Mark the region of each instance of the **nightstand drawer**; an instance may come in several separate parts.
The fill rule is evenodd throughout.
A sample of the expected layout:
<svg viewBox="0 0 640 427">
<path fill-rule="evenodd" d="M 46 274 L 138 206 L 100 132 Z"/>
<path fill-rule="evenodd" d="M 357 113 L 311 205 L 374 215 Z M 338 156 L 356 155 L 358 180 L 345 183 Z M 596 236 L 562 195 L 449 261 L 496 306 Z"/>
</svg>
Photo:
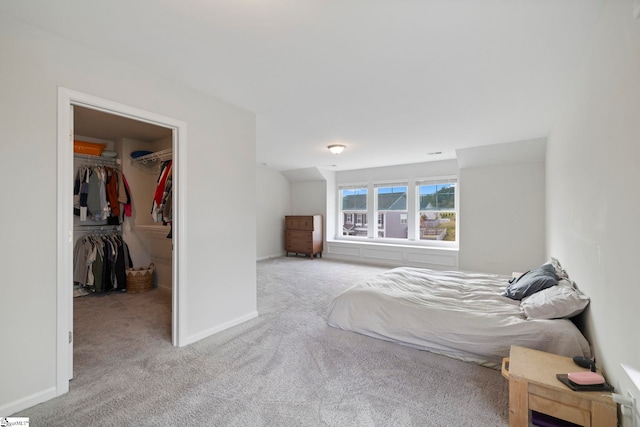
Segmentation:
<svg viewBox="0 0 640 427">
<path fill-rule="evenodd" d="M 588 427 L 591 425 L 591 418 L 590 405 L 587 405 L 587 409 L 582 409 L 576 406 L 568 405 L 556 400 L 551 400 L 540 396 L 529 394 L 529 409 L 583 426 Z"/>
</svg>

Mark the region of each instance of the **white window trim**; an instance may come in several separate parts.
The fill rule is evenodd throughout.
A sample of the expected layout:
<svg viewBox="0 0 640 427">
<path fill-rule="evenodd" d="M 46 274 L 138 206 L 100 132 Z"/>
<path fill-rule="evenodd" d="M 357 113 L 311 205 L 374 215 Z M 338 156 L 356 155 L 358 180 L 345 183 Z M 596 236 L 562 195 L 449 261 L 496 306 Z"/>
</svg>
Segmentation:
<svg viewBox="0 0 640 427">
<path fill-rule="evenodd" d="M 387 227 L 389 223 L 386 218 L 386 214 L 392 212 L 406 212 L 408 215 L 408 210 L 397 211 L 391 210 L 380 210 L 378 204 L 379 200 L 378 193 L 378 189 L 383 188 L 397 188 L 401 187 L 406 189 L 405 192 L 407 199 L 407 209 L 408 207 L 409 194 L 410 186 L 408 180 L 404 181 L 396 181 L 380 182 L 373 182 L 374 191 L 373 198 L 375 206 L 375 212 L 376 216 L 385 215 L 382 232 L 384 237 L 379 237 L 380 227 L 378 222 L 374 232 L 373 240 L 386 242 L 389 241 L 408 241 L 410 237 L 408 234 L 406 239 L 400 238 L 391 238 L 387 237 Z"/>
<path fill-rule="evenodd" d="M 404 245 L 429 248 L 458 249 L 460 238 L 460 224 L 459 205 L 460 188 L 459 177 L 455 175 L 447 175 L 443 176 L 426 177 L 404 180 L 399 179 L 380 181 L 372 181 L 368 183 L 353 183 L 337 184 L 336 188 L 337 208 L 335 214 L 338 219 L 335 234 L 335 241 L 367 242 L 377 244 Z M 417 218 L 413 213 L 417 213 L 417 195 L 418 187 L 430 183 L 438 184 L 449 183 L 456 183 L 455 203 L 456 221 L 456 242 L 446 241 L 423 240 L 419 238 L 419 225 Z M 377 238 L 377 200 L 375 196 L 375 188 L 388 186 L 407 186 L 407 223 L 409 230 L 407 239 Z M 342 236 L 342 230 L 341 189 L 367 188 L 367 217 L 376 219 L 375 221 L 368 220 L 368 236 Z"/>
</svg>

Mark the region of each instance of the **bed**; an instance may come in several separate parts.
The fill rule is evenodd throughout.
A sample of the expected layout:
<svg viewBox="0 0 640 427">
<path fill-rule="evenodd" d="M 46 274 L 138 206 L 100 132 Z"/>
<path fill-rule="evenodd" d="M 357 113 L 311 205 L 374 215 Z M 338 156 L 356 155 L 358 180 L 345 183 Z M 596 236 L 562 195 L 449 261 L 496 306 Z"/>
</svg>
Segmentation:
<svg viewBox="0 0 640 427">
<path fill-rule="evenodd" d="M 531 272 L 514 279 L 509 276 L 453 271 L 440 271 L 407 267 L 400 267 L 379 274 L 356 284 L 333 299 L 328 311 L 328 322 L 330 326 L 476 363 L 498 369 L 503 357 L 507 357 L 512 344 L 572 357 L 577 355 L 592 357 L 589 343 L 570 318 L 584 310 L 589 301 L 568 278 L 553 274 L 556 282 L 535 288 L 527 288 L 523 294 L 507 296 L 509 288 L 514 289 L 520 279 Z"/>
</svg>

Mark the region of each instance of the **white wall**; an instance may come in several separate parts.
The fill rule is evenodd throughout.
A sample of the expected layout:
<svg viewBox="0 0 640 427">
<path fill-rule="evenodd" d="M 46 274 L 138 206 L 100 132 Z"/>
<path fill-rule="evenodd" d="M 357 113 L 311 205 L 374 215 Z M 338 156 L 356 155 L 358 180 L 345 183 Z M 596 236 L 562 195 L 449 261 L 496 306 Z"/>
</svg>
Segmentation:
<svg viewBox="0 0 640 427">
<path fill-rule="evenodd" d="M 256 167 L 256 243 L 256 259 L 260 260 L 284 255 L 284 216 L 291 213 L 291 189 L 288 180 L 279 172 L 263 167 Z"/>
<path fill-rule="evenodd" d="M 338 205 L 338 201 L 336 195 L 336 175 L 334 171 L 322 171 L 325 178 L 325 189 L 326 191 L 324 195 L 326 209 L 324 217 L 324 237 L 325 245 L 328 238 L 333 238 L 335 234 L 337 216 L 333 214 L 335 213 Z"/>
<path fill-rule="evenodd" d="M 257 260 L 284 255 L 284 216 L 289 215 L 312 215 L 319 214 L 323 216 L 323 227 L 326 220 L 327 202 L 327 183 L 325 175 L 331 177 L 330 173 L 313 168 L 281 172 L 275 171 L 259 165 L 257 171 L 257 251 Z"/>
<path fill-rule="evenodd" d="M 324 220 L 327 207 L 326 204 L 326 197 L 327 185 L 326 181 L 306 181 L 304 182 L 295 182 L 291 183 L 291 210 L 290 214 L 295 215 L 314 215 L 318 214 L 322 215 Z"/>
<path fill-rule="evenodd" d="M 458 162 L 453 160 L 335 172 L 335 183 L 327 186 L 327 201 L 334 201 L 332 210 L 327 212 L 327 218 L 333 218 L 336 199 L 336 185 L 400 179 L 416 179 L 443 176 L 459 175 L 459 248 L 429 248 L 412 246 L 367 244 L 333 240 L 337 232 L 332 228 L 327 231 L 326 257 L 337 258 L 391 265 L 408 265 L 444 269 L 458 269 L 509 274 L 514 271 L 525 271 L 545 261 L 545 209 L 544 140 L 538 139 L 519 143 L 499 144 L 467 150 L 460 154 L 465 165 L 483 165 L 458 169 Z M 498 163 L 495 156 L 501 157 Z"/>
<path fill-rule="evenodd" d="M 514 271 L 524 272 L 545 262 L 545 225 L 544 162 L 534 162 L 532 163 L 511 163 L 486 167 L 466 168 L 460 170 L 460 242 L 459 267 L 463 270 L 495 273 L 510 274 Z"/>
<path fill-rule="evenodd" d="M 255 255 L 256 251 L 255 172 L 255 115 L 79 45 L 0 15 L 0 94 L 0 127 L 2 131 L 0 181 L 5 183 L 3 196 L 10 204 L 3 211 L 0 238 L 4 245 L 0 293 L 3 320 L 0 335 L 4 348 L 0 365 L 0 414 L 8 415 L 56 394 L 57 220 L 56 216 L 57 92 L 60 86 L 177 119 L 187 123 L 186 167 L 180 176 L 187 184 L 180 209 L 186 224 L 187 264 L 181 266 L 188 281 L 183 303 L 186 308 L 186 341 L 192 341 L 256 313 Z"/>
<path fill-rule="evenodd" d="M 640 200 L 638 186 L 640 180 L 640 22 L 632 18 L 632 0 L 610 0 L 605 5 L 592 42 L 593 46 L 580 72 L 574 77 L 575 85 L 568 94 L 567 104 L 548 141 L 547 166 L 547 238 L 549 254 L 558 257 L 570 275 L 591 299 L 587 322 L 589 336 L 594 344 L 598 363 L 603 366 L 608 379 L 623 393 L 632 385 L 620 368 L 620 362 L 640 369 L 640 335 L 637 331 L 640 294 L 640 286 L 637 274 L 640 236 Z"/>
<path fill-rule="evenodd" d="M 290 175 L 291 210 L 286 214 L 311 214 L 324 212 L 325 232 L 325 257 L 392 265 L 410 265 L 444 269 L 458 268 L 470 271 L 510 274 L 514 271 L 525 271 L 546 261 L 545 254 L 545 165 L 544 161 L 546 138 L 518 142 L 497 144 L 460 150 L 460 161 L 452 160 L 334 172 L 318 171 L 326 179 L 311 181 L 295 181 L 300 175 L 303 179 L 309 176 L 309 171 L 291 171 L 284 174 Z M 335 210 L 337 201 L 336 185 L 402 179 L 415 179 L 458 175 L 460 198 L 459 247 L 456 251 L 449 248 L 431 249 L 413 246 L 366 244 L 335 240 L 336 232 Z M 258 235 L 258 245 L 275 246 L 274 237 L 281 246 L 281 234 L 273 235 L 268 243 L 269 234 Z M 281 218 L 274 216 L 271 222 L 272 226 Z M 458 163 L 466 166 L 458 170 Z M 271 202 L 269 197 L 263 203 Z"/>
<path fill-rule="evenodd" d="M 150 201 L 157 185 L 157 175 L 152 175 L 135 166 L 129 161 L 131 152 L 138 150 L 148 150 L 157 151 L 162 148 L 152 148 L 148 142 L 138 141 L 128 138 L 121 138 L 116 144 L 116 149 L 120 154 L 122 161 L 122 171 L 130 187 L 131 192 L 132 216 L 124 218 L 123 227 L 123 237 L 127 243 L 131 257 L 135 267 L 147 267 L 151 261 L 149 242 L 142 239 L 140 235 L 134 232 L 136 226 L 145 225 L 154 225 L 153 220 L 150 214 Z M 171 140 L 168 145 L 163 148 L 171 148 Z M 171 252 L 168 257 L 171 258 Z"/>
<path fill-rule="evenodd" d="M 171 290 L 172 286 L 173 270 L 172 262 L 174 242 L 172 238 L 166 238 L 171 230 L 170 225 L 162 225 L 162 223 L 154 223 L 151 213 L 151 201 L 158 183 L 157 181 L 160 170 L 160 162 L 151 162 L 145 166 L 136 165 L 130 161 L 131 153 L 137 150 L 159 151 L 168 149 L 172 149 L 172 136 L 150 142 L 139 141 L 128 138 L 121 138 L 116 144 L 116 149 L 120 154 L 122 161 L 122 171 L 126 178 L 132 194 L 132 215 L 124 219 L 123 228 L 123 237 L 127 243 L 134 267 L 147 267 L 150 263 L 154 264 L 155 270 L 154 275 L 155 285 Z M 177 183 L 173 182 L 174 188 L 177 188 Z"/>
<path fill-rule="evenodd" d="M 456 176 L 458 172 L 457 160 L 444 160 L 438 161 L 392 166 L 371 168 L 347 171 L 340 171 L 336 172 L 336 184 L 342 184 L 359 183 L 363 182 L 393 180 L 401 179 L 408 180 L 434 177 L 451 176 Z"/>
</svg>

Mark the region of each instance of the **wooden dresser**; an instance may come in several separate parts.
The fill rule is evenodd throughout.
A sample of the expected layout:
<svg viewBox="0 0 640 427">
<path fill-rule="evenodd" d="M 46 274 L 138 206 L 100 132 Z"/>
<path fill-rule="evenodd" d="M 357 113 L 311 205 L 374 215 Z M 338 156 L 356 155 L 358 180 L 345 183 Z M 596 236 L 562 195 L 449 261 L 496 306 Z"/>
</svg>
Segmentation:
<svg viewBox="0 0 640 427">
<path fill-rule="evenodd" d="M 308 255 L 312 260 L 317 253 L 321 258 L 323 247 L 322 224 L 322 215 L 311 215 L 307 216 L 285 216 L 285 245 L 286 257 L 291 253 Z"/>
</svg>

